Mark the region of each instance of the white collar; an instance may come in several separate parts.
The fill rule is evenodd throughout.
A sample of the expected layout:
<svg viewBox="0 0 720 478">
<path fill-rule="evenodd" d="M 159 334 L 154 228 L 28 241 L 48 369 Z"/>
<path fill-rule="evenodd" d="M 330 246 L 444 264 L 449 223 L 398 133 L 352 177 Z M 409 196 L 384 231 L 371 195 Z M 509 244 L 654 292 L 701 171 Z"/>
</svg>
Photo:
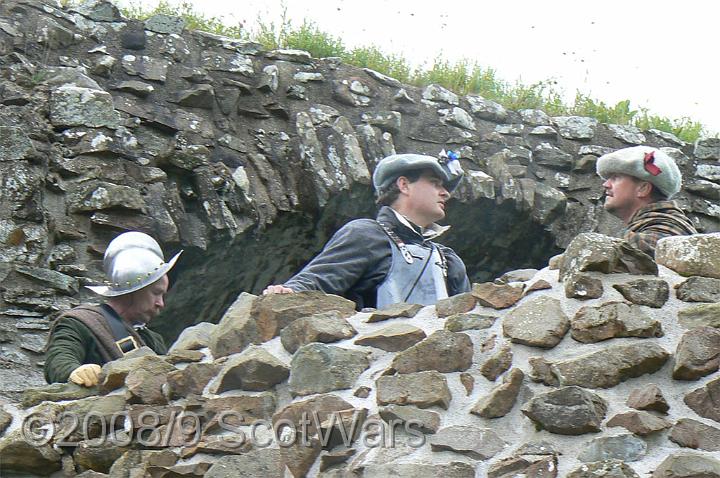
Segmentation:
<svg viewBox="0 0 720 478">
<path fill-rule="evenodd" d="M 448 230 L 451 226 L 443 226 L 433 223 L 427 228 L 413 224 L 408 218 L 392 208 L 391 209 L 397 218 L 399 222 L 414 231 L 420 230 L 420 235 L 425 239 L 432 239 L 436 238 Z"/>
</svg>

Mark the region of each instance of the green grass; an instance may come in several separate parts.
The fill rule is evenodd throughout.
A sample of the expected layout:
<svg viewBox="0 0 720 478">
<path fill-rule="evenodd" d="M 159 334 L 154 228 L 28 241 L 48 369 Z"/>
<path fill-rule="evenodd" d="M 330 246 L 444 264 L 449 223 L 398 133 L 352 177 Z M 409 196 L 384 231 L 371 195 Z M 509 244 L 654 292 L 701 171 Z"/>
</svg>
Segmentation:
<svg viewBox="0 0 720 478">
<path fill-rule="evenodd" d="M 612 106 L 577 92 L 573 103 L 566 102 L 554 81 L 548 80 L 528 85 L 519 82 L 509 83 L 499 78 L 495 70 L 467 60 L 452 63 L 437 57 L 429 66 L 412 67 L 402 55 L 383 52 L 381 48 L 375 45 L 348 48 L 341 39 L 321 30 L 314 22 L 305 20 L 298 26 L 294 26 L 284 10 L 278 22 L 269 22 L 259 19 L 255 28 L 247 29 L 240 25 L 227 25 L 219 18 L 206 16 L 196 11 L 192 5 L 186 2 L 175 5 L 162 0 L 156 9 L 147 9 L 137 4 L 121 10 L 126 17 L 143 19 L 158 13 L 182 17 L 189 29 L 197 29 L 239 39 L 258 42 L 268 49 L 298 49 L 307 51 L 315 58 L 338 57 L 348 64 L 372 69 L 406 83 L 418 86 L 438 84 L 458 94 L 475 94 L 497 102 L 510 110 L 539 109 L 552 116 L 571 115 L 592 117 L 601 122 L 636 126 L 642 130 L 656 129 L 674 134 L 683 141 L 692 142 L 703 136 L 708 136 L 709 132 L 702 124 L 687 117 L 676 119 L 655 115 L 645 108 L 633 109 L 630 100 L 623 100 Z"/>
</svg>

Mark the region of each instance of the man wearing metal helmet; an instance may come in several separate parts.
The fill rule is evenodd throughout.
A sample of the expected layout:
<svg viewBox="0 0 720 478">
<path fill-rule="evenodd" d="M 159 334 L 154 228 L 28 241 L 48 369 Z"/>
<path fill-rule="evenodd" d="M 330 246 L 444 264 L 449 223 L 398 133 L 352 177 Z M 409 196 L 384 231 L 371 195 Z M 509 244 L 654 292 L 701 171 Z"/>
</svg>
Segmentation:
<svg viewBox="0 0 720 478">
<path fill-rule="evenodd" d="M 128 232 L 120 235 L 110 242 L 104 256 L 103 265 L 108 282 L 102 286 L 87 286 L 94 292 L 106 298 L 103 305 L 80 305 L 61 314 L 53 324 L 46 349 L 45 376 L 48 383 L 69 381 L 88 387 L 97 385 L 102 365 L 144 345 L 148 346 L 157 353 L 162 354 L 168 352 L 161 336 L 147 328 L 146 324 L 164 308 L 164 297 L 169 285 L 167 273 L 174 265 L 182 250 L 166 263 L 161 248 L 155 240 L 146 234 L 138 232 Z"/>
<path fill-rule="evenodd" d="M 378 197 L 377 202 L 381 207 L 376 220 L 368 219 L 353 220 L 341 228 L 328 242 L 321 253 L 285 284 L 268 286 L 263 294 L 316 290 L 344 296 L 354 301 L 359 309 L 366 307 L 381 308 L 394 303 L 404 302 L 429 305 L 449 296 L 468 291 L 470 287 L 464 262 L 450 249 L 433 241 L 449 227 L 434 224 L 445 217 L 446 203 L 464 173 L 454 153 L 442 152 L 439 158 L 417 154 L 395 154 L 382 159 L 373 173 L 373 183 Z"/>
<path fill-rule="evenodd" d="M 657 241 L 663 237 L 694 234 L 697 232 L 689 219 L 671 198 L 680 190 L 682 178 L 679 169 L 672 158 L 659 149 L 647 146 L 636 146 L 618 150 L 604 155 L 599 158 L 596 165 L 598 175 L 604 179 L 605 198 L 604 207 L 607 211 L 620 218 L 627 225 L 623 238 L 633 246 L 654 257 Z"/>
</svg>

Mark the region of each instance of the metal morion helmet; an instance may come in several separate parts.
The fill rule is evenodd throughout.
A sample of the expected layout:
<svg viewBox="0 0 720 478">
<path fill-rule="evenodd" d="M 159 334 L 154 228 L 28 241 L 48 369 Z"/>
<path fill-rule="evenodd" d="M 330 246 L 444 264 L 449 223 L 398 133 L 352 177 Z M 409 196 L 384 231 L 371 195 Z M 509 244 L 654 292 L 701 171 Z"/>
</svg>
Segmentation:
<svg viewBox="0 0 720 478">
<path fill-rule="evenodd" d="M 450 151 L 446 153 L 443 149 L 438 158 L 419 154 L 395 154 L 386 157 L 379 162 L 373 174 L 373 184 L 378 195 L 382 194 L 395 180 L 406 172 L 413 170 L 430 169 L 442 178 L 446 189 L 450 192 L 454 191 L 464 174 L 456 153 Z"/>
<path fill-rule="evenodd" d="M 182 251 L 178 252 L 169 262 L 165 263 L 163 253 L 158 243 L 149 235 L 134 231 L 121 234 L 111 241 L 106 250 L 103 261 L 103 266 L 108 283 L 102 286 L 86 286 L 93 291 L 101 296 L 110 297 L 124 295 L 141 289 L 161 279 L 175 264 Z"/>
</svg>

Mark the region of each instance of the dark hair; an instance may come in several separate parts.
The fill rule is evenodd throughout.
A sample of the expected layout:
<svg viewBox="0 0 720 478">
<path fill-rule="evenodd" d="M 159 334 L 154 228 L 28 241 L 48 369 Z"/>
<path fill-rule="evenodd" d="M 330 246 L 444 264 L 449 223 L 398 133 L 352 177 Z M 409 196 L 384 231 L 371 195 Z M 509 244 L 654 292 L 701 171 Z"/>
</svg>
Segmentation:
<svg viewBox="0 0 720 478">
<path fill-rule="evenodd" d="M 651 183 L 652 189 L 650 196 L 653 202 L 664 201 L 668 200 L 668 196 L 661 191 L 658 187 Z"/>
<path fill-rule="evenodd" d="M 395 178 L 391 184 L 383 191 L 381 191 L 376 201 L 376 205 L 387 206 L 391 206 L 397 199 L 400 193 L 400 191 L 397 185 L 397 178 Z M 404 172 L 397 177 L 406 177 L 411 183 L 416 182 L 427 169 L 420 169 L 418 170 L 412 170 Z"/>
</svg>

